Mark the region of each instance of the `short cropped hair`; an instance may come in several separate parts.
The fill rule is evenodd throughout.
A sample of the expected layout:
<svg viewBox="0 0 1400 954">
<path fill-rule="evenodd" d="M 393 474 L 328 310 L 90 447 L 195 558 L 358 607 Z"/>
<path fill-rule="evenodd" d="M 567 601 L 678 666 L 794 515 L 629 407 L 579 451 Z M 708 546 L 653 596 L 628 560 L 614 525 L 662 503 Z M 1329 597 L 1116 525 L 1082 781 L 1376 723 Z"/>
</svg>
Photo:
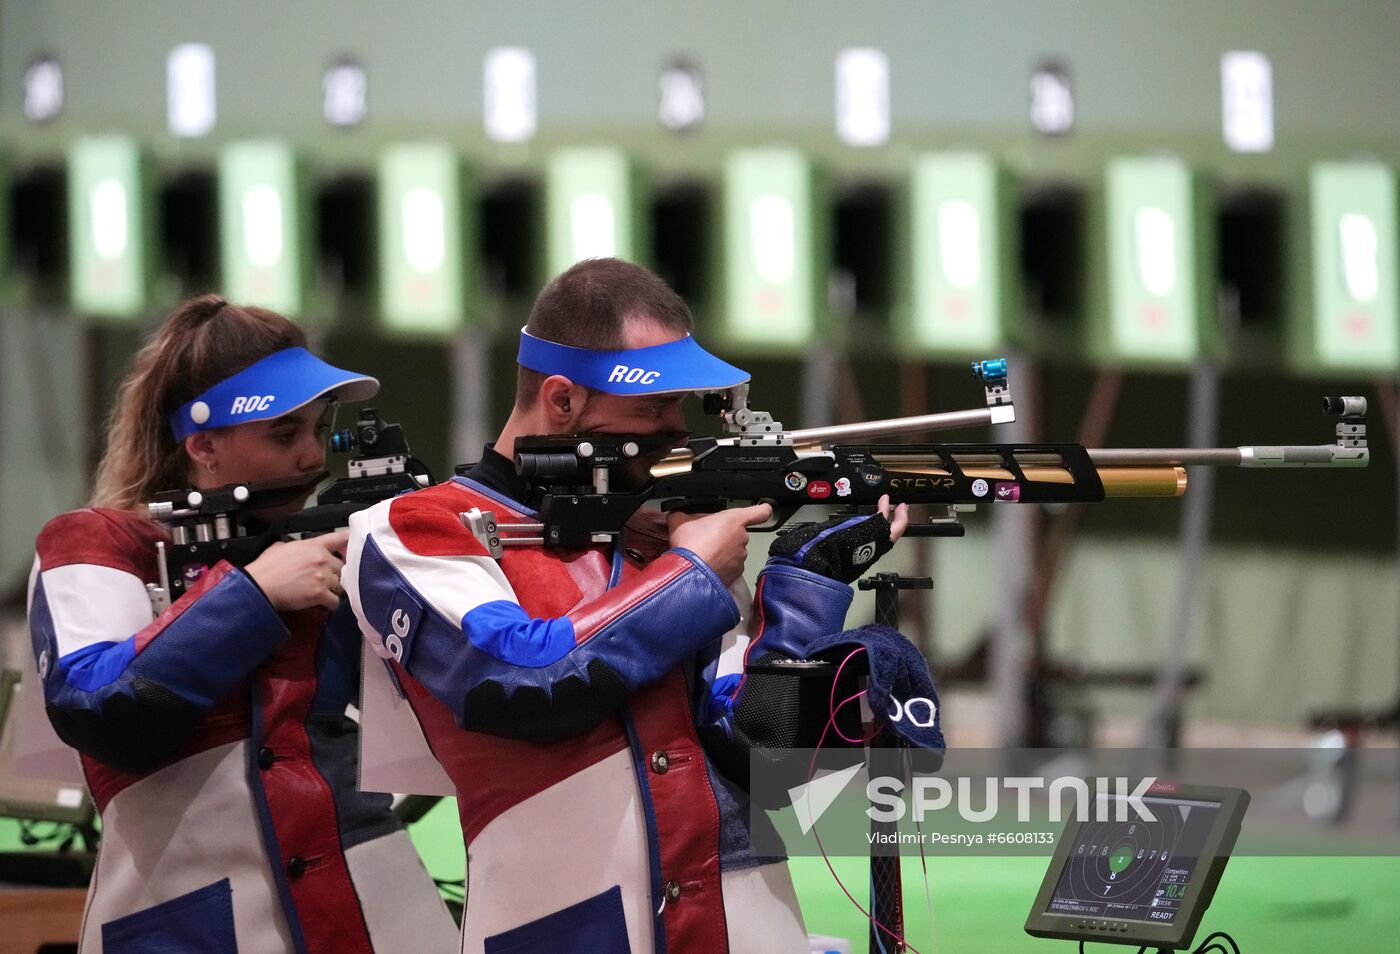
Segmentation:
<svg viewBox="0 0 1400 954">
<path fill-rule="evenodd" d="M 601 351 L 621 349 L 625 344 L 626 323 L 630 320 L 645 320 L 678 332 L 691 333 L 694 322 L 688 305 L 663 279 L 641 266 L 615 258 L 599 258 L 582 260 L 552 280 L 537 296 L 524 329 L 532 336 L 572 347 Z M 522 366 L 517 369 L 516 407 L 525 411 L 533 405 L 540 387 L 548 375 Z"/>
</svg>

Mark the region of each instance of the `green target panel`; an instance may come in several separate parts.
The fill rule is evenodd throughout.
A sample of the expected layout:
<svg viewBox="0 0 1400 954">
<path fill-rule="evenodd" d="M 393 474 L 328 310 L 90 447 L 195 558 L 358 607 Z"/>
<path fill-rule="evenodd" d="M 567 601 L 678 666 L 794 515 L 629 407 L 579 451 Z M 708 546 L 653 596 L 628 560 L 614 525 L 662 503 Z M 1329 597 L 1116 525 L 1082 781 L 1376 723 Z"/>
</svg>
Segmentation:
<svg viewBox="0 0 1400 954">
<path fill-rule="evenodd" d="M 931 154 L 915 159 L 910 180 L 911 226 L 911 303 L 900 330 L 903 343 L 930 354 L 978 355 L 1003 346 L 1014 337 L 1017 311 L 1015 234 L 1010 179 L 990 157 L 973 154 Z"/>
<path fill-rule="evenodd" d="M 550 275 L 557 275 L 582 259 L 612 257 L 643 263 L 647 244 L 644 190 L 636 163 L 620 150 L 605 148 L 575 148 L 558 151 L 549 160 L 547 175 L 547 263 Z"/>
<path fill-rule="evenodd" d="M 729 343 L 752 350 L 793 351 L 803 348 L 827 328 L 825 292 L 830 256 L 818 175 L 809 159 L 796 151 L 780 149 L 738 151 L 727 159 L 724 171 L 725 298 L 720 331 Z"/>
<path fill-rule="evenodd" d="M 245 141 L 226 145 L 219 155 L 219 197 L 222 271 L 226 295 L 237 303 L 259 305 L 290 315 L 300 315 L 306 308 L 311 258 L 311 230 L 309 194 L 299 159 L 289 144 L 273 141 Z"/>
<path fill-rule="evenodd" d="M 1313 285 L 1312 311 L 1294 337 L 1295 357 L 1301 366 L 1325 370 L 1394 371 L 1400 364 L 1400 303 L 1397 299 L 1397 194 L 1395 170 L 1375 162 L 1320 163 L 1310 172 Z"/>
<path fill-rule="evenodd" d="M 1189 165 L 1173 158 L 1112 160 L 1107 170 L 1107 215 L 1109 302 L 1106 328 L 1097 329 L 1096 349 L 1105 359 L 1164 365 L 1184 365 L 1215 349 L 1218 344 L 1214 244 L 1203 181 Z"/>
<path fill-rule="evenodd" d="M 69 200 L 69 238 L 71 253 L 71 296 L 74 309 L 83 314 L 104 319 L 134 319 L 145 313 L 150 299 L 153 258 L 153 200 L 149 164 L 135 140 L 120 135 L 80 138 L 70 148 L 68 156 Z"/>
<path fill-rule="evenodd" d="M 458 154 L 448 145 L 424 143 L 393 146 L 382 155 L 379 166 L 380 308 L 383 327 L 390 331 L 416 335 L 449 335 L 466 325 L 475 266 L 475 243 L 471 241 L 470 181 L 468 171 Z"/>
</svg>

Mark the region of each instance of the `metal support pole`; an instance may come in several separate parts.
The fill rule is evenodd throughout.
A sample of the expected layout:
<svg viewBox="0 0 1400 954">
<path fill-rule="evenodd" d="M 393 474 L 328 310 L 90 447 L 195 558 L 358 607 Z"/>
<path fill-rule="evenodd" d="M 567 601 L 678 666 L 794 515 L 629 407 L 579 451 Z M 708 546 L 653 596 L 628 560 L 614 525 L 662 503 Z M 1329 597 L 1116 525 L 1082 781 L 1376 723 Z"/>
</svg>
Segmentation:
<svg viewBox="0 0 1400 954">
<path fill-rule="evenodd" d="M 829 335 L 819 335 L 808 347 L 803 363 L 801 419 L 805 428 L 830 426 L 835 418 L 837 395 L 843 390 L 841 376 L 849 371 L 839 364 L 836 349 Z M 826 305 L 833 327 L 847 327 L 856 308 L 854 277 L 847 271 L 833 268 L 827 276 Z M 846 420 L 861 420 L 857 415 Z"/>
<path fill-rule="evenodd" d="M 1201 467 L 1191 474 L 1191 493 L 1186 497 L 1178 541 L 1179 572 L 1172 624 L 1164 643 L 1154 710 L 1144 731 L 1144 745 L 1151 747 L 1175 747 L 1179 741 L 1186 676 L 1198 622 L 1201 571 L 1207 552 L 1213 508 L 1215 476 L 1213 468 Z M 1189 443 L 1195 447 L 1213 447 L 1218 429 L 1219 403 L 1219 371 L 1211 360 L 1201 360 L 1193 369 L 1190 381 L 1189 416 Z"/>
<path fill-rule="evenodd" d="M 87 385 L 85 422 L 84 426 L 83 459 L 86 474 L 95 474 L 102 453 L 104 428 L 109 400 L 104 392 L 104 370 L 107 348 L 104 330 L 96 324 L 91 324 L 83 330 L 83 360 Z"/>
<path fill-rule="evenodd" d="M 1034 564 L 1035 508 L 992 504 L 992 519 L 996 579 L 994 617 L 996 621 L 990 649 L 990 673 L 1000 731 L 999 743 L 1006 748 L 1024 747 L 1031 735 L 1029 696 L 1036 663 L 1032 631 L 1027 616 L 1032 570 Z M 1029 442 L 1034 440 L 1035 407 L 1039 399 L 1035 388 L 1020 387 L 1016 421 L 998 426 L 997 437 L 1004 442 Z M 1025 363 L 1018 354 L 1010 356 L 1011 380 L 1028 380 Z"/>
<path fill-rule="evenodd" d="M 1400 384 L 1382 380 L 1378 383 L 1377 392 L 1384 420 L 1385 432 L 1390 436 L 1392 455 L 1398 471 L 1400 471 Z M 1393 706 L 1388 713 L 1382 713 L 1381 719 L 1382 726 L 1389 719 L 1397 729 L 1400 729 L 1400 673 L 1397 673 L 1397 686 Z M 1396 479 L 1397 511 L 1397 562 L 1400 563 L 1400 473 Z M 1400 803 L 1397 803 L 1397 822 L 1400 822 Z"/>
<path fill-rule="evenodd" d="M 934 639 L 931 622 L 933 615 L 931 601 L 924 593 L 908 592 L 901 597 L 900 614 L 905 627 L 901 631 L 911 638 L 924 657 L 932 666 Z M 927 376 L 926 366 L 920 359 L 901 363 L 900 374 L 900 415 L 907 417 L 926 413 Z M 911 559 L 912 575 L 917 578 L 927 578 L 930 572 L 932 539 L 926 537 L 907 538 L 906 547 L 912 550 Z"/>
<path fill-rule="evenodd" d="M 900 858 L 897 848 L 891 853 L 880 853 L 879 846 L 898 843 L 886 840 L 897 833 L 897 823 L 878 821 L 871 817 L 870 891 L 870 915 L 872 920 L 869 937 L 869 954 L 896 954 L 906 949 L 902 939 L 905 933 Z M 900 619 L 900 590 L 931 590 L 933 581 L 928 578 L 907 577 L 894 573 L 878 573 L 859 581 L 860 590 L 875 590 L 875 622 L 899 631 Z M 894 732 L 886 727 L 869 742 L 868 770 L 871 777 L 903 777 L 903 747 Z"/>
<path fill-rule="evenodd" d="M 819 341 L 812 344 L 804 357 L 802 373 L 802 394 L 801 417 L 804 427 L 827 427 L 833 423 L 834 394 L 836 389 L 836 356 L 834 348 L 827 341 Z"/>
<path fill-rule="evenodd" d="M 1027 615 L 1034 633 L 1043 634 L 1056 581 L 1066 562 L 1066 555 L 1086 508 L 1067 506 L 1053 519 L 1041 547 Z M 1107 433 L 1115 415 L 1122 382 L 1122 373 L 1116 369 L 1100 371 L 1096 377 L 1080 426 L 1077 441 L 1082 447 L 1100 447 L 1106 442 Z"/>
<path fill-rule="evenodd" d="M 1400 382 L 1381 389 L 1383 407 L 1385 408 L 1388 427 L 1391 437 L 1392 456 L 1397 469 L 1396 491 L 1397 517 L 1397 561 L 1400 561 Z M 1400 730 L 1400 674 L 1397 674 L 1397 688 L 1393 714 L 1395 727 Z M 1397 822 L 1400 822 L 1400 811 L 1397 811 Z"/>
<path fill-rule="evenodd" d="M 1377 385 L 1378 402 L 1384 421 L 1384 430 L 1390 440 L 1393 459 L 1400 470 L 1400 384 L 1382 380 Z M 1396 482 L 1397 504 L 1397 557 L 1400 558 L 1400 478 Z M 1396 719 L 1396 725 L 1400 729 L 1400 678 L 1398 678 L 1395 701 L 1392 718 Z"/>
<path fill-rule="evenodd" d="M 452 458 L 449 462 L 449 469 L 457 464 L 478 459 L 485 443 L 496 436 L 489 431 L 491 418 L 490 397 L 492 390 L 489 341 L 479 328 L 470 328 L 454 338 L 451 344 L 451 366 L 452 414 L 449 446 Z"/>
</svg>

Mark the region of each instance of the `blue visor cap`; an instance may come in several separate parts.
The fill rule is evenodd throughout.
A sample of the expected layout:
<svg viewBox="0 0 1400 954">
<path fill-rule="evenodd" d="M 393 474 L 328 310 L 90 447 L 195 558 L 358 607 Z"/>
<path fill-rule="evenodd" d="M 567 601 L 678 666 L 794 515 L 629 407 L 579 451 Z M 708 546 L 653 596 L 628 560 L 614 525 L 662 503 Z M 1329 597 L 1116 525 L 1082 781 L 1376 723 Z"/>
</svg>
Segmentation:
<svg viewBox="0 0 1400 954">
<path fill-rule="evenodd" d="M 558 374 L 598 391 L 620 395 L 639 395 L 722 390 L 750 381 L 749 374 L 709 353 L 690 336 L 664 344 L 628 350 L 600 351 L 571 347 L 535 337 L 522 330 L 518 358 L 519 365 L 546 374 Z"/>
<path fill-rule="evenodd" d="M 299 346 L 276 352 L 218 383 L 171 414 L 169 419 L 176 441 L 182 441 L 192 433 L 280 417 L 318 399 L 329 397 L 346 401 L 359 401 L 372 397 L 379 389 L 378 379 L 331 366 Z"/>
</svg>

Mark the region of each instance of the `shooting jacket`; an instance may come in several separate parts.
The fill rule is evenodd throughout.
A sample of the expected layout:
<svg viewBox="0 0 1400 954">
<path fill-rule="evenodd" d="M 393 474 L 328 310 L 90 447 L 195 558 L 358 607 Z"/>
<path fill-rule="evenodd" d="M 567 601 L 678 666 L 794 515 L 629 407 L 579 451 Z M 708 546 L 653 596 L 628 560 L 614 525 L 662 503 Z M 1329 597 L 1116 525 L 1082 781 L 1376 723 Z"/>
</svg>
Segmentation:
<svg viewBox="0 0 1400 954">
<path fill-rule="evenodd" d="M 87 508 L 57 517 L 42 530 L 30 584 L 30 631 L 47 710 L 59 737 L 79 751 L 86 782 L 102 818 L 102 839 L 82 929 L 80 954 L 177 951 L 324 954 L 452 950 L 455 927 L 409 840 L 389 810 L 389 797 L 356 791 L 357 729 L 346 713 L 358 687 L 359 634 L 348 608 L 277 613 L 248 574 L 220 561 L 155 620 L 146 587 L 158 579 L 156 543 L 167 538 L 159 525 L 132 512 Z"/>
<path fill-rule="evenodd" d="M 563 550 L 513 546 L 494 560 L 458 516 L 475 508 L 494 511 L 502 523 L 536 518 L 529 506 L 476 479 L 469 475 L 376 505 L 353 516 L 344 581 L 367 638 L 398 680 L 434 753 L 455 786 L 469 861 L 469 888 L 461 950 L 471 952 L 806 952 L 809 947 L 784 859 L 754 854 L 747 794 L 719 770 L 709 749 L 734 735 L 724 727 L 746 653 L 785 636 L 839 632 L 851 599 L 851 588 L 793 567 L 760 576 L 758 604 L 735 598 L 708 566 L 688 550 L 668 547 L 665 522 L 643 511 L 630 522 L 618 546 Z"/>
</svg>

